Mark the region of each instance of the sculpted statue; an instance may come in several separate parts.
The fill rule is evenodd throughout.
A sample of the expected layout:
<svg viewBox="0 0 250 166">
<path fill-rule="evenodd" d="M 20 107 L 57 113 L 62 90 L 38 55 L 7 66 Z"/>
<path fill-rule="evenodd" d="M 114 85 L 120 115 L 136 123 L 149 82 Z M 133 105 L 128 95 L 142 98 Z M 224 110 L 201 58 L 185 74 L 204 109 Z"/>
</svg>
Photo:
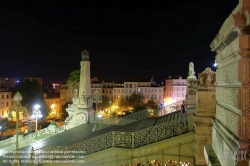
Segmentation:
<svg viewBox="0 0 250 166">
<path fill-rule="evenodd" d="M 195 72 L 194 71 L 194 66 L 193 62 L 190 62 L 189 65 L 189 76 L 194 76 Z"/>
<path fill-rule="evenodd" d="M 85 50 L 81 52 L 81 56 L 82 60 L 89 60 L 89 52 L 86 50 Z"/>
</svg>

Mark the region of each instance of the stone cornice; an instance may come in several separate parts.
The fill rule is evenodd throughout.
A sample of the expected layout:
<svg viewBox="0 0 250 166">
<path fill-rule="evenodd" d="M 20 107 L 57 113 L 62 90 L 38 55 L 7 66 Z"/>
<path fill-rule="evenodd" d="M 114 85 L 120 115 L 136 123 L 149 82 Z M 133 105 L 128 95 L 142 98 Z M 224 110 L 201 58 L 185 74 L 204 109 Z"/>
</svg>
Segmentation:
<svg viewBox="0 0 250 166">
<path fill-rule="evenodd" d="M 230 15 L 226 20 L 222 26 L 219 32 L 215 38 L 210 45 L 210 46 L 212 50 L 213 51 L 217 50 L 217 51 L 221 49 L 222 50 L 223 45 L 223 41 L 225 41 L 227 36 L 234 31 L 237 31 L 235 26 L 234 24 L 234 20 L 232 15 Z"/>
<path fill-rule="evenodd" d="M 219 51 L 219 52 L 225 48 L 225 43 L 227 36 L 229 36 L 232 32 L 236 32 L 240 33 L 240 29 L 236 26 L 235 25 L 235 17 L 237 17 L 241 12 L 242 3 L 241 1 L 228 17 L 224 22 L 219 31 L 219 32 L 215 38 L 210 45 L 211 50 L 214 51 Z M 243 13 L 240 17 L 244 16 Z"/>
<path fill-rule="evenodd" d="M 238 51 L 234 52 L 224 59 L 219 62 L 217 67 L 220 68 L 236 61 L 240 60 L 241 58 L 241 57 L 238 53 Z"/>
<path fill-rule="evenodd" d="M 233 41 L 239 36 L 239 32 L 237 31 L 232 31 L 230 34 L 225 37 L 224 37 L 221 39 L 217 39 L 216 42 L 217 40 L 220 41 L 216 43 L 218 43 L 216 46 L 214 41 L 210 46 L 212 49 L 213 52 L 214 50 L 217 54 L 219 53 L 225 48 Z"/>
<path fill-rule="evenodd" d="M 239 115 L 243 114 L 242 113 L 241 110 L 238 109 L 233 107 L 228 106 L 225 104 L 218 101 L 217 100 L 217 104 L 229 110 L 230 111 L 231 111 Z"/>
<path fill-rule="evenodd" d="M 241 82 L 235 82 L 233 83 L 220 83 L 222 84 L 218 83 L 217 86 L 218 87 L 222 87 L 235 88 L 240 88 L 242 86 Z"/>
<path fill-rule="evenodd" d="M 212 118 L 213 128 L 218 131 L 218 135 L 219 133 L 220 135 L 223 139 L 227 145 L 232 151 L 237 151 L 239 147 L 239 143 L 240 139 L 236 136 L 235 135 L 235 134 L 226 128 L 223 123 L 221 123 L 218 119 L 214 118 Z"/>
</svg>

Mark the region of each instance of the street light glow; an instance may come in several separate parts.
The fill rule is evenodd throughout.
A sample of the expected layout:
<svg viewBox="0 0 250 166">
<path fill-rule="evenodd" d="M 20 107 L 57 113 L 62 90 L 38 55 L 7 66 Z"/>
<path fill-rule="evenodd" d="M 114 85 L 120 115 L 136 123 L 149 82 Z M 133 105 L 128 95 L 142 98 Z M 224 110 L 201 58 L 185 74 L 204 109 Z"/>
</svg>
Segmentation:
<svg viewBox="0 0 250 166">
<path fill-rule="evenodd" d="M 36 110 L 40 108 L 40 105 L 36 104 L 34 107 Z"/>
</svg>

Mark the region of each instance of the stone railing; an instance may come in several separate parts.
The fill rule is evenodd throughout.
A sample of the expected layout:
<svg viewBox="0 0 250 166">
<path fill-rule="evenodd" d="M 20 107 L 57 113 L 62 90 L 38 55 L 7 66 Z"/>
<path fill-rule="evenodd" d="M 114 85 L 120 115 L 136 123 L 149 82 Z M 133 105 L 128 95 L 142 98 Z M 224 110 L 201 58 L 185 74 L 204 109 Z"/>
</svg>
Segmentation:
<svg viewBox="0 0 250 166">
<path fill-rule="evenodd" d="M 186 121 L 180 118 L 177 118 L 171 121 L 167 122 L 154 126 L 135 132 L 129 132 L 113 131 L 81 142 L 79 142 L 69 146 L 56 149 L 60 152 L 65 151 L 69 152 L 78 151 L 83 151 L 86 153 L 83 155 L 87 155 L 104 150 L 110 148 L 116 147 L 123 148 L 136 148 L 154 143 L 163 140 L 177 136 L 185 133 L 193 131 L 193 123 L 192 114 L 186 117 Z M 46 151 L 47 146 L 43 148 L 37 149 L 36 148 L 35 153 L 39 153 L 39 151 Z"/>
<path fill-rule="evenodd" d="M 150 112 L 146 109 L 145 109 L 123 117 L 112 118 L 104 119 L 98 119 L 97 121 L 98 129 L 101 129 L 107 127 L 111 125 L 125 125 L 136 121 L 142 119 L 146 118 L 150 116 Z M 47 138 L 54 135 L 55 134 L 60 133 L 66 130 L 67 126 L 65 125 L 59 127 L 51 126 L 48 127 L 38 131 L 38 135 L 39 139 L 42 139 Z M 34 133 L 32 133 L 25 136 L 21 135 L 19 137 L 19 141 L 20 145 L 19 146 L 20 148 L 24 146 L 22 143 L 26 141 L 34 140 L 36 136 L 36 134 Z M 1 141 L 0 142 L 0 149 L 5 148 L 9 146 L 14 145 L 16 140 L 14 134 L 14 136 L 8 139 Z M 171 112 L 177 111 L 180 108 L 175 106 L 179 105 L 183 102 L 182 101 L 178 101 L 178 102 L 168 105 L 165 107 L 163 108 L 174 106 L 175 110 Z M 162 116 L 166 114 L 162 114 L 158 113 L 158 116 Z"/>
<path fill-rule="evenodd" d="M 54 135 L 58 133 L 60 133 L 66 130 L 66 126 L 65 125 L 58 127 L 54 126 L 50 126 L 41 130 L 37 131 L 38 139 L 39 140 L 46 138 L 47 138 Z M 36 132 L 35 132 L 24 136 L 25 135 L 19 135 L 19 148 L 26 146 L 25 142 L 37 141 L 36 139 L 35 141 L 36 136 Z M 14 135 L 14 136 L 8 139 L 1 141 L 0 142 L 0 149 L 2 149 L 16 144 L 16 135 Z"/>
<path fill-rule="evenodd" d="M 158 116 L 162 116 L 176 111 L 180 110 L 181 106 L 181 104 L 182 104 L 184 100 L 180 100 L 182 101 L 178 101 L 174 103 L 164 106 L 158 113 Z"/>
<path fill-rule="evenodd" d="M 173 112 L 178 111 L 181 109 L 181 104 L 186 100 L 180 100 L 182 101 L 178 101 L 176 102 L 165 106 L 159 111 L 158 116 L 162 116 Z M 196 104 L 188 104 L 187 107 L 187 109 L 192 109 L 196 108 Z"/>
</svg>

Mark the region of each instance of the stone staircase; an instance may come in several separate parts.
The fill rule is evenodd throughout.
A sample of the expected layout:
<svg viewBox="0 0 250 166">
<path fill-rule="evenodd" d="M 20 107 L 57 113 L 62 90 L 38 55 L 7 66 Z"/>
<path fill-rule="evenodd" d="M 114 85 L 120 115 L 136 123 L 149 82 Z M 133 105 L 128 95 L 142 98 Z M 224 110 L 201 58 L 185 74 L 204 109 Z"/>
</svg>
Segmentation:
<svg viewBox="0 0 250 166">
<path fill-rule="evenodd" d="M 193 122 L 192 115 L 187 115 L 187 123 L 181 123 L 181 118 L 178 111 L 173 113 L 169 114 L 159 118 L 154 118 L 155 122 L 149 127 L 134 132 L 122 131 L 111 131 L 94 137 L 71 145 L 55 149 L 53 146 L 45 147 L 39 149 L 35 149 L 34 153 L 38 155 L 40 151 L 51 151 L 51 149 L 55 150 L 60 153 L 55 155 L 60 155 L 61 152 L 73 152 L 67 154 L 75 157 L 69 159 L 73 161 L 78 160 L 82 160 L 83 156 L 86 159 L 89 155 L 93 156 L 96 153 L 110 149 L 115 148 L 129 149 L 131 150 L 152 144 L 156 143 L 175 137 L 192 132 L 193 132 Z M 117 130 L 121 129 L 125 129 L 126 125 L 122 127 L 117 129 Z M 76 155 L 74 151 L 82 152 Z M 138 121 L 133 123 L 139 123 Z M 132 126 L 133 124 L 127 124 Z M 143 121 L 143 119 L 139 121 Z"/>
</svg>

